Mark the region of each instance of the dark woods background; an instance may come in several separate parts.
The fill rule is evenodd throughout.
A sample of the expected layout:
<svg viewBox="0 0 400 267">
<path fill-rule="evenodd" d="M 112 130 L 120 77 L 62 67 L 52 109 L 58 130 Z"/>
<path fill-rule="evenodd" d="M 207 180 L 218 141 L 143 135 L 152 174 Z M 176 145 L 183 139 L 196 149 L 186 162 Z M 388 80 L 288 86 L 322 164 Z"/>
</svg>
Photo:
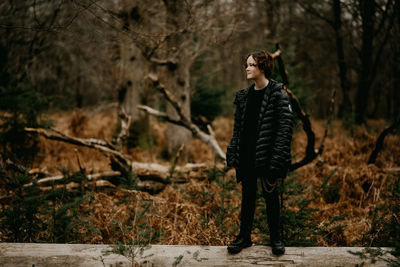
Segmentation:
<svg viewBox="0 0 400 267">
<path fill-rule="evenodd" d="M 226 147 L 232 128 L 233 100 L 236 91 L 248 86 L 242 65 L 244 57 L 251 51 L 264 50 L 274 52 L 276 43 L 280 44 L 284 61 L 289 75 L 289 87 L 298 97 L 303 108 L 314 119 L 334 118 L 338 126 L 350 132 L 331 132 L 333 142 L 330 152 L 339 151 L 336 146 L 350 135 L 355 140 L 343 145 L 343 155 L 353 156 L 346 164 L 368 155 L 376 140 L 376 134 L 399 119 L 400 95 L 400 1 L 386 0 L 261 1 L 224 0 L 164 1 L 87 0 L 77 1 L 42 0 L 22 1 L 0 1 L 0 83 L 2 192 L 11 205 L 2 204 L 0 240 L 16 241 L 101 242 L 129 242 L 129 233 L 144 240 L 163 243 L 163 236 L 178 245 L 179 228 L 163 229 L 160 225 L 179 225 L 177 206 L 165 206 L 163 211 L 171 212 L 171 223 L 143 218 L 144 214 L 158 211 L 146 202 L 121 202 L 127 210 L 136 210 L 122 221 L 93 221 L 88 214 L 92 203 L 102 202 L 108 208 L 96 211 L 100 218 L 108 218 L 105 214 L 112 214 L 110 195 L 88 194 L 81 189 L 72 196 L 67 188 L 49 187 L 44 195 L 38 188 L 23 189 L 33 179 L 27 171 L 38 162 L 54 167 L 56 160 L 64 159 L 65 146 L 59 150 L 38 145 L 46 141 L 25 133 L 24 127 L 51 127 L 59 124 L 64 114 L 75 114 L 66 128 L 70 135 L 113 139 L 108 141 L 113 144 L 128 115 L 133 123 L 124 145 L 130 148 L 137 146 L 158 153 L 170 163 L 180 144 L 193 140 L 189 131 L 173 124 L 163 128 L 163 138 L 150 132 L 157 125 L 137 106 L 143 103 L 176 118 L 176 112 L 155 87 L 161 83 L 180 101 L 184 114 L 206 131 L 206 124 L 212 123 L 222 147 Z M 345 193 L 344 185 L 338 182 L 345 173 L 343 162 L 332 160 L 327 168 L 299 173 L 300 180 L 317 177 L 318 189 L 298 204 L 302 211 L 295 216 L 293 209 L 284 211 L 288 232 L 284 235 L 295 244 L 352 245 L 381 245 L 389 234 L 398 228 L 398 217 L 386 217 L 399 210 L 389 210 L 376 206 L 367 216 L 370 220 L 367 228 L 348 230 L 342 222 L 347 215 L 331 213 L 329 222 L 321 227 L 311 223 L 318 205 L 340 205 Z M 192 201 L 199 205 L 195 213 L 206 214 L 190 228 L 203 230 L 183 243 L 226 244 L 235 232 L 239 192 L 235 186 L 232 172 L 227 177 L 215 167 L 207 175 L 206 184 L 191 184 L 184 188 L 168 187 L 162 195 L 171 202 Z M 387 189 L 391 197 L 382 203 L 398 203 L 398 182 L 385 185 L 379 168 L 398 166 L 398 152 L 385 154 L 377 170 L 360 167 L 354 175 L 360 187 L 348 189 L 348 197 L 362 201 L 373 197 L 370 188 L 377 187 Z M 80 168 L 76 173 L 63 164 L 60 171 L 68 182 L 82 183 L 93 169 Z M 285 192 L 288 198 L 303 194 L 304 190 L 292 175 Z M 135 173 L 131 172 L 113 183 L 135 189 Z M 355 130 L 358 126 L 373 127 L 378 119 L 379 128 L 360 133 Z M 304 151 L 306 141 L 300 138 L 293 151 Z M 336 93 L 334 112 L 330 112 L 329 103 L 333 89 Z M 200 150 L 195 150 L 195 156 L 185 156 L 188 161 L 200 161 Z M 99 125 L 89 134 L 81 129 L 91 123 Z M 92 118 L 78 115 L 86 109 L 91 111 Z M 88 152 L 86 160 L 96 161 L 99 157 Z M 154 161 L 154 157 L 141 157 L 133 153 L 141 161 Z M 282 81 L 277 67 L 272 78 Z M 258 230 L 267 231 L 261 217 Z M 32 222 L 28 228 L 24 224 L 25 219 Z M 321 202 L 309 204 L 319 196 Z M 231 227 L 222 225 L 223 221 L 232 223 Z M 296 232 L 299 223 L 304 232 Z M 128 225 L 132 220 L 143 224 Z M 398 139 L 393 139 L 390 144 L 398 144 Z M 83 237 L 90 232 L 94 238 Z M 114 111 L 103 114 L 112 106 Z M 83 219 L 77 220 L 77 211 Z M 50 154 L 53 159 L 45 161 Z"/>
<path fill-rule="evenodd" d="M 220 112 L 227 114 L 232 111 L 231 100 L 235 91 L 246 86 L 241 61 L 248 52 L 261 49 L 273 52 L 275 41 L 281 44 L 291 80 L 291 86 L 309 99 L 307 107 L 314 117 L 326 118 L 329 98 L 332 87 L 338 90 L 336 114 L 340 119 L 355 119 L 358 124 L 369 118 L 380 118 L 393 119 L 398 115 L 399 99 L 399 1 L 249 1 L 234 1 L 195 1 L 191 2 L 167 1 L 39 1 L 4 1 L 1 5 L 1 84 L 3 89 L 13 83 L 31 88 L 38 93 L 52 98 L 51 107 L 61 109 L 94 105 L 108 101 L 117 101 L 118 91 L 132 114 L 137 113 L 134 104 L 156 101 L 151 89 L 145 82 L 145 75 L 152 71 L 171 76 L 172 89 L 191 96 L 194 100 L 206 91 L 220 94 L 226 104 Z"/>
</svg>

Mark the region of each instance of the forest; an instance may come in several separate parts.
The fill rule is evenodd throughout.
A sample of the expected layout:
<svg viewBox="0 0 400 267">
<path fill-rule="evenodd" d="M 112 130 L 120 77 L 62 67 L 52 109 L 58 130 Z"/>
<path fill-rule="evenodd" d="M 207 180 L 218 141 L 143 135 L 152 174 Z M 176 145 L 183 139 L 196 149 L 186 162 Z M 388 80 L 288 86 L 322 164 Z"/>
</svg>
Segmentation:
<svg viewBox="0 0 400 267">
<path fill-rule="evenodd" d="M 238 232 L 242 185 L 236 182 L 235 170 L 226 166 L 226 149 L 233 135 L 235 92 L 252 84 L 246 78 L 243 64 L 249 52 L 269 50 L 275 61 L 272 79 L 284 83 L 292 103 L 295 121 L 291 150 L 292 162 L 288 175 L 280 186 L 282 235 L 287 246 L 342 246 L 393 247 L 393 255 L 400 256 L 400 0 L 251 0 L 157 0 L 153 1 L 103 0 L 12 0 L 0 2 L 0 242 L 28 242 L 114 244 L 121 250 L 133 245 L 161 244 L 172 245 L 228 245 Z M 260 189 L 252 235 L 254 244 L 268 244 L 269 239 L 265 208 Z"/>
</svg>

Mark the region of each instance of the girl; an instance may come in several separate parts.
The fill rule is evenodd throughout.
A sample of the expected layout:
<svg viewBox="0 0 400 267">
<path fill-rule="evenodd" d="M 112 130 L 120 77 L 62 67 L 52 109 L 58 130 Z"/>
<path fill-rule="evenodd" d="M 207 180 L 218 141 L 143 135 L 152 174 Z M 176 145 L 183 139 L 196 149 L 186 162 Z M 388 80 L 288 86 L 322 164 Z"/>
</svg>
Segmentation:
<svg viewBox="0 0 400 267">
<path fill-rule="evenodd" d="M 258 178 L 261 178 L 262 193 L 266 203 L 268 221 L 272 251 L 276 255 L 284 254 L 285 248 L 280 236 L 280 206 L 277 188 L 277 179 L 285 177 L 290 164 L 290 147 L 292 136 L 293 117 L 289 97 L 282 84 L 270 79 L 273 67 L 273 58 L 269 53 L 263 52 L 250 53 L 246 58 L 245 65 L 248 80 L 255 81 L 251 86 L 236 93 L 234 103 L 236 107 L 234 122 L 234 131 L 232 139 L 228 147 L 226 156 L 228 167 L 235 167 L 237 180 L 242 182 L 241 222 L 239 235 L 228 247 L 228 253 L 238 253 L 244 248 L 252 246 L 251 233 L 254 215 Z"/>
</svg>

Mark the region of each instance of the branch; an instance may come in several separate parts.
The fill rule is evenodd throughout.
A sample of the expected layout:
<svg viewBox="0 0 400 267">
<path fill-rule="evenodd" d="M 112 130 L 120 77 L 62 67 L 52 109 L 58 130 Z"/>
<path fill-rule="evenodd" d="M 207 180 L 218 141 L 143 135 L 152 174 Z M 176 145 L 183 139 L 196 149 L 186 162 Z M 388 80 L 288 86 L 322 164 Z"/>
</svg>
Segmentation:
<svg viewBox="0 0 400 267">
<path fill-rule="evenodd" d="M 152 57 L 148 60 L 150 60 L 150 62 L 155 63 L 161 66 L 166 65 L 171 68 L 172 68 L 176 67 L 178 63 L 177 62 L 175 59 L 160 59 Z"/>
<path fill-rule="evenodd" d="M 176 125 L 184 126 L 181 121 L 170 118 L 167 114 L 167 113 L 159 111 L 148 106 L 144 105 L 138 105 L 138 109 L 142 110 L 146 112 L 151 115 L 162 118 L 163 119 L 171 123 L 178 124 Z"/>
<path fill-rule="evenodd" d="M 329 24 L 329 25 L 333 27 L 334 23 L 329 19 L 323 16 L 315 9 L 311 6 L 312 5 L 307 6 L 299 0 L 296 1 L 303 9 L 304 10 L 310 14 L 324 21 Z"/>
<path fill-rule="evenodd" d="M 272 54 L 272 56 L 274 59 L 276 58 L 278 62 L 278 65 L 283 82 L 286 86 L 289 86 L 289 82 L 288 73 L 286 69 L 284 64 L 280 47 L 280 43 L 276 43 L 276 52 Z"/>
<path fill-rule="evenodd" d="M 225 154 L 220 147 L 213 134 L 209 134 L 202 131 L 198 126 L 194 124 L 190 121 L 186 121 L 186 117 L 180 120 L 175 120 L 170 118 L 166 113 L 159 111 L 147 106 L 139 105 L 138 108 L 154 116 L 160 117 L 167 120 L 167 121 L 180 126 L 184 127 L 192 132 L 192 134 L 211 147 L 218 156 L 225 160 L 226 158 Z M 207 127 L 211 133 L 213 133 L 210 125 L 207 125 Z M 167 90 L 166 93 L 170 94 Z"/>
<path fill-rule="evenodd" d="M 389 20 L 389 25 L 388 25 L 382 41 L 379 45 L 378 50 L 375 56 L 374 60 L 372 64 L 371 73 L 369 81 L 370 85 L 372 83 L 376 75 L 376 74 L 378 67 L 379 62 L 380 64 L 380 59 L 385 46 L 389 38 L 391 33 L 391 29 L 392 29 L 394 24 L 394 20 L 396 16 L 396 12 L 394 10 L 393 13 L 390 17 Z"/>
<path fill-rule="evenodd" d="M 92 148 L 99 150 L 108 156 L 110 155 L 114 155 L 123 160 L 130 163 L 131 159 L 130 156 L 122 153 L 114 149 L 109 147 L 105 141 L 91 138 L 89 139 L 85 139 L 73 137 L 68 136 L 64 134 L 53 129 L 33 128 L 24 128 L 25 132 L 29 133 L 38 134 L 43 136 L 48 139 L 60 141 L 76 145 Z"/>
<path fill-rule="evenodd" d="M 170 167 L 154 163 L 150 163 L 132 162 L 130 167 L 137 177 L 137 186 L 138 190 L 148 192 L 153 194 L 159 192 L 164 189 L 166 185 L 173 183 L 184 183 L 192 179 L 204 180 L 207 176 L 208 167 L 204 164 L 191 164 L 189 163 L 183 166 L 176 166 L 173 171 L 180 174 L 173 178 L 171 176 Z M 52 186 L 45 186 L 56 182 L 61 182 L 61 184 L 56 185 L 56 188 L 63 188 L 65 187 L 69 190 L 80 187 L 80 184 L 75 182 L 70 182 L 67 184 L 62 184 L 62 180 L 66 178 L 64 175 L 58 175 L 54 176 L 46 177 L 25 185 L 23 187 L 29 187 L 35 185 L 41 185 L 41 190 L 51 190 Z M 119 171 L 108 171 L 100 173 L 86 175 L 88 181 L 82 181 L 85 186 L 92 184 L 96 187 L 115 187 L 117 186 L 103 179 L 121 176 L 124 174 Z"/>
<path fill-rule="evenodd" d="M 382 10 L 381 6 L 377 4 L 376 7 L 377 9 L 383 13 L 377 27 L 375 31 L 375 35 L 378 35 L 381 31 L 382 30 L 387 18 L 388 14 L 388 12 L 392 3 L 392 0 L 388 0 L 385 6 L 385 8 L 386 9 Z M 394 15 L 395 14 L 395 10 L 393 10 Z"/>
<path fill-rule="evenodd" d="M 110 157 L 113 171 L 90 175 L 86 175 L 88 180 L 95 180 L 99 178 L 131 175 L 133 173 L 138 178 L 137 183 L 138 190 L 146 191 L 153 194 L 161 191 L 167 184 L 173 183 L 179 183 L 186 182 L 191 179 L 204 179 L 206 176 L 207 166 L 204 164 L 187 164 L 183 166 L 175 166 L 174 171 L 180 173 L 175 178 L 171 179 L 170 174 L 170 168 L 159 164 L 151 163 L 132 162 L 129 156 L 113 149 L 97 144 L 102 140 L 91 139 L 82 139 L 67 136 L 54 130 L 49 130 L 37 128 L 25 128 L 25 132 L 38 134 L 43 136 L 48 139 L 55 140 L 99 150 Z M 37 183 L 40 184 L 62 180 L 65 176 L 61 175 L 39 179 Z M 75 183 L 71 183 L 65 186 L 70 189 L 76 187 Z M 100 186 L 115 186 L 107 181 L 103 181 L 108 184 Z M 32 186 L 34 183 L 31 183 L 24 186 L 27 187 Z M 93 185 L 99 186 L 98 181 Z M 60 187 L 65 185 L 56 185 Z M 93 144 L 93 140 L 97 141 Z M 224 156 L 221 150 L 222 156 Z M 216 142 L 214 137 L 215 144 Z"/>
<path fill-rule="evenodd" d="M 139 108 L 147 112 L 152 115 L 164 118 L 168 121 L 175 124 L 186 128 L 192 132 L 192 134 L 211 147 L 218 156 L 224 160 L 226 159 L 225 153 L 223 152 L 215 138 L 212 131 L 210 131 L 211 135 L 204 132 L 196 125 L 192 123 L 190 118 L 185 115 L 182 108 L 180 104 L 176 99 L 159 81 L 157 75 L 151 74 L 147 76 L 153 83 L 156 88 L 162 93 L 167 100 L 175 109 L 180 119 L 176 120 L 169 118 L 167 114 L 163 112 L 153 109 L 147 106 L 139 105 L 138 109 Z M 208 125 L 208 130 L 212 126 Z"/>
<path fill-rule="evenodd" d="M 99 179 L 100 178 L 108 178 L 118 176 L 119 176 L 122 174 L 118 171 L 107 171 L 109 172 L 104 172 L 100 173 L 92 174 L 87 175 L 87 179 L 90 181 L 92 180 L 94 181 Z M 53 176 L 42 178 L 36 181 L 35 183 L 40 185 L 41 184 L 46 184 L 50 182 L 53 182 L 61 180 L 65 178 L 67 178 L 63 175 L 56 175 L 58 176 Z M 24 187 L 28 187 L 33 185 L 34 183 L 30 182 L 32 183 L 25 184 Z"/>
<path fill-rule="evenodd" d="M 300 161 L 293 163 L 290 167 L 290 171 L 295 170 L 313 161 L 317 156 L 322 154 L 324 147 L 324 143 L 327 136 L 328 130 L 328 126 L 330 125 L 335 99 L 336 91 L 334 90 L 331 97 L 329 110 L 331 115 L 328 120 L 322 140 L 320 145 L 318 149 L 315 149 L 315 134 L 312 129 L 311 122 L 309 118 L 309 115 L 305 113 L 301 106 L 299 101 L 292 91 L 285 86 L 284 88 L 287 92 L 291 100 L 292 106 L 294 111 L 301 120 L 303 125 L 303 129 L 306 133 L 308 142 L 306 147 L 305 156 Z M 276 45 L 277 51 L 272 54 L 274 58 L 278 60 L 279 67 L 280 73 L 285 85 L 288 85 L 289 81 L 286 69 L 282 59 L 282 54 L 278 42 Z"/>
<path fill-rule="evenodd" d="M 375 164 L 378 154 L 381 150 L 383 147 L 384 140 L 387 135 L 400 126 L 400 118 L 398 118 L 392 125 L 382 131 L 382 132 L 377 139 L 375 148 L 371 153 L 368 162 L 368 164 Z"/>
<path fill-rule="evenodd" d="M 54 186 L 43 186 L 39 188 L 43 191 L 48 191 L 56 189 L 64 189 L 64 188 L 69 192 L 73 192 L 77 190 L 82 190 L 85 188 L 83 187 L 102 188 L 106 187 L 109 188 L 116 188 L 116 185 L 115 185 L 110 182 L 106 180 L 96 180 L 98 181 L 88 182 L 82 183 L 82 184 L 74 182 L 71 182 L 67 184 L 59 184 Z"/>
<path fill-rule="evenodd" d="M 305 165 L 312 161 L 317 157 L 317 153 L 314 149 L 315 143 L 315 135 L 313 131 L 312 130 L 311 123 L 309 119 L 309 115 L 305 113 L 301 107 L 299 102 L 297 98 L 292 92 L 292 91 L 287 88 L 286 89 L 286 90 L 289 95 L 291 99 L 293 109 L 303 123 L 303 130 L 306 132 L 308 141 L 307 143 L 306 150 L 306 154 L 303 159 L 295 163 L 292 163 L 290 167 L 290 171 L 292 171 Z"/>
</svg>

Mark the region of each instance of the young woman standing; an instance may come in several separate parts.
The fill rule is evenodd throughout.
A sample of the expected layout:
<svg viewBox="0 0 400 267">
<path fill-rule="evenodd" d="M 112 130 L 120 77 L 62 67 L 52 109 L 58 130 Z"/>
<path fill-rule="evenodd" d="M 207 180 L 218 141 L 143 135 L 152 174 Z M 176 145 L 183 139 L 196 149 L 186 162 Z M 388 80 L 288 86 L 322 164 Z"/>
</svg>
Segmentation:
<svg viewBox="0 0 400 267">
<path fill-rule="evenodd" d="M 245 67 L 247 74 L 247 79 L 255 82 L 251 86 L 236 93 L 234 102 L 236 106 L 233 137 L 228 147 L 226 156 L 228 167 L 235 167 L 237 180 L 242 182 L 242 196 L 240 220 L 240 231 L 237 237 L 228 247 L 229 253 L 238 253 L 244 248 L 252 246 L 251 233 L 254 217 L 257 186 L 257 179 L 261 178 L 262 192 L 266 205 L 271 244 L 273 253 L 279 255 L 284 254 L 285 248 L 280 236 L 280 206 L 277 188 L 277 180 L 285 177 L 290 164 L 290 148 L 292 136 L 293 116 L 289 97 L 282 84 L 270 79 L 273 67 L 273 58 L 269 53 L 263 52 L 250 53 L 246 58 Z"/>
</svg>

